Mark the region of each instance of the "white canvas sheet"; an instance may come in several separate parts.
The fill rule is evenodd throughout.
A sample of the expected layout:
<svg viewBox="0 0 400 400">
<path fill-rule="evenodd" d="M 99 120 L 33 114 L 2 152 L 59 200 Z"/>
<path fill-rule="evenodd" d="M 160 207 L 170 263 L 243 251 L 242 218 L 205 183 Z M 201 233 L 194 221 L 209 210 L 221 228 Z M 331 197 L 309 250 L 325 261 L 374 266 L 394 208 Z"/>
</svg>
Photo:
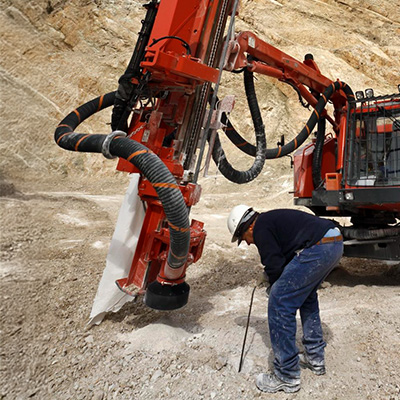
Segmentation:
<svg viewBox="0 0 400 400">
<path fill-rule="evenodd" d="M 117 312 L 127 302 L 134 300 L 134 297 L 127 295 L 118 288 L 115 281 L 128 276 L 142 226 L 145 213 L 143 205 L 138 195 L 138 188 L 139 174 L 132 174 L 129 186 L 121 206 L 114 233 L 112 237 L 106 261 L 106 265 L 95 297 L 90 316 L 89 325 L 100 324 L 107 312 Z"/>
</svg>

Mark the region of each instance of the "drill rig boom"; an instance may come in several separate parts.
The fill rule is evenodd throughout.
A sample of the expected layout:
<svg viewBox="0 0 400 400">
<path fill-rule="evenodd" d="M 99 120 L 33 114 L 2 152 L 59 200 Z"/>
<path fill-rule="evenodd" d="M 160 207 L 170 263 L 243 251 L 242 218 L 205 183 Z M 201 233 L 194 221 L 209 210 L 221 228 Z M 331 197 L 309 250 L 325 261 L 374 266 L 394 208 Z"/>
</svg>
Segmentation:
<svg viewBox="0 0 400 400">
<path fill-rule="evenodd" d="M 350 151 L 348 116 L 365 115 L 364 109 L 357 110 L 353 92 L 346 83 L 331 80 L 322 75 L 311 54 L 306 55 L 304 61 L 300 62 L 263 41 L 251 32 L 242 32 L 234 35 L 233 24 L 239 0 L 153 0 L 145 6 L 147 10 L 133 55 L 124 74 L 120 77 L 117 91 L 92 100 L 70 113 L 58 126 L 55 133 L 55 140 L 62 148 L 73 151 L 101 152 L 108 158 L 119 157 L 117 170 L 140 174 L 138 193 L 146 208 L 144 221 L 128 276 L 117 281 L 118 287 L 127 293 L 132 293 L 131 286 L 136 287 L 135 292 L 144 293 L 147 306 L 158 309 L 177 309 L 188 302 L 189 286 L 185 281 L 186 268 L 201 257 L 206 235 L 201 222 L 189 219 L 190 208 L 199 201 L 201 189 L 197 182 L 205 147 L 209 139 L 209 151 L 222 174 L 228 179 L 239 184 L 246 183 L 256 178 L 262 170 L 265 160 L 284 156 L 299 149 L 317 125 L 317 142 L 305 157 L 295 159 L 295 185 L 302 181 L 309 182 L 311 172 L 311 190 L 295 192 L 308 195 L 307 206 L 320 215 L 326 212 L 338 215 L 363 215 L 365 208 L 363 204 L 325 204 L 317 194 L 331 190 L 329 174 L 335 174 L 339 182 L 334 189 L 340 194 L 347 193 L 345 157 L 356 158 L 355 150 Z M 270 76 L 288 84 L 314 109 L 307 123 L 295 138 L 285 145 L 282 141 L 276 148 L 267 148 L 264 126 L 255 91 L 253 77 L 255 73 Z M 211 127 L 212 115 L 217 102 L 217 94 L 222 70 L 243 72 L 246 95 L 255 130 L 256 146 L 246 142 L 232 126 L 225 113 L 219 112 L 222 120 Z M 227 125 L 226 135 L 242 150 L 254 158 L 254 164 L 246 171 L 238 171 L 228 162 L 215 127 Z M 112 122 L 113 133 L 107 135 L 85 135 L 74 131 L 81 122 L 98 111 L 113 105 Z M 378 209 L 379 213 L 399 218 L 400 210 L 400 189 L 398 180 L 391 180 L 390 187 L 398 201 L 388 203 L 388 210 Z M 377 110 L 390 108 L 391 118 L 398 122 L 399 98 L 392 97 L 389 106 L 384 102 L 376 106 Z M 325 120 L 331 124 L 333 133 L 326 141 Z M 329 115 L 325 108 L 328 101 L 332 102 L 334 109 L 333 115 Z M 312 168 L 303 175 L 303 161 L 312 163 Z M 351 137 L 361 137 L 355 122 Z M 392 121 L 392 134 L 396 124 Z"/>
</svg>

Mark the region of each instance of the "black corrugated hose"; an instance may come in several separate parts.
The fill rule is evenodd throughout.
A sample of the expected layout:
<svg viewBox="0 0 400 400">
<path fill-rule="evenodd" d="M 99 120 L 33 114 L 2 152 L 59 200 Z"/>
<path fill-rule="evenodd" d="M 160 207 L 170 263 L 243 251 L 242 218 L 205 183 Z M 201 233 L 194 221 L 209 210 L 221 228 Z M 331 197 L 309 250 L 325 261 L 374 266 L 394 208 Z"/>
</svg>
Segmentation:
<svg viewBox="0 0 400 400">
<path fill-rule="evenodd" d="M 325 138 L 325 125 L 326 121 L 325 118 L 320 118 L 318 122 L 319 123 L 317 132 L 317 136 L 315 146 L 313 153 L 312 172 L 313 181 L 314 189 L 323 188 L 323 180 L 321 176 L 322 158 L 323 149 Z M 335 90 L 343 90 L 346 95 L 348 102 L 352 102 L 355 98 L 352 90 L 346 83 L 336 81 L 335 84 Z M 333 90 L 332 93 L 329 97 L 333 94 Z M 327 95 L 324 96 L 328 97 Z"/>
<path fill-rule="evenodd" d="M 388 226 L 384 228 L 377 229 L 359 228 L 355 228 L 354 226 L 344 227 L 344 226 L 340 228 L 344 238 L 349 239 L 364 240 L 385 238 L 399 236 L 400 234 L 400 226 Z"/>
<path fill-rule="evenodd" d="M 225 113 L 223 113 L 221 117 L 221 121 L 226 127 L 224 131 L 229 140 L 237 147 L 246 154 L 250 156 L 255 157 L 256 153 L 256 147 L 245 140 L 235 129 Z"/>
<path fill-rule="evenodd" d="M 135 100 L 135 89 L 137 85 L 132 83 L 132 78 L 140 79 L 140 63 L 143 59 L 158 9 L 157 0 L 153 0 L 149 3 L 144 5 L 147 10 L 145 18 L 142 22 L 142 26 L 130 61 L 124 73 L 119 79 L 119 83 L 114 102 L 114 106 L 112 111 L 111 124 L 113 130 L 122 130 L 124 131 L 128 129 L 128 119 L 132 109 L 132 104 L 129 103 Z"/>
<path fill-rule="evenodd" d="M 326 125 L 326 120 L 323 116 L 318 120 L 317 135 L 315 145 L 313 153 L 312 166 L 312 177 L 313 181 L 314 189 L 321 188 L 323 184 L 323 180 L 321 176 L 321 169 L 322 161 L 323 147 L 325 139 Z"/>
<path fill-rule="evenodd" d="M 266 152 L 266 146 L 265 131 L 261 114 L 259 109 L 254 86 L 254 80 L 253 73 L 245 69 L 244 72 L 244 78 L 246 94 L 247 99 L 252 118 L 256 136 L 256 144 L 255 159 L 253 164 L 248 171 L 241 171 L 235 170 L 227 160 L 217 133 L 212 154 L 214 161 L 218 167 L 219 171 L 229 180 L 235 183 L 241 184 L 249 182 L 255 179 L 260 173 L 264 165 Z"/>
<path fill-rule="evenodd" d="M 159 157 L 141 143 L 118 135 L 110 142 L 109 151 L 111 155 L 120 157 L 125 159 L 137 167 L 151 183 L 155 189 L 163 206 L 169 224 L 170 236 L 170 248 L 168 256 L 168 263 L 171 268 L 178 268 L 185 264 L 189 250 L 190 236 L 189 218 L 186 204 L 174 177 Z M 114 104 L 115 92 L 111 92 L 90 101 L 79 107 L 64 118 L 56 129 L 54 138 L 57 144 L 64 149 L 72 151 L 102 153 L 102 148 L 107 135 L 99 134 L 82 134 L 73 132 L 81 122 L 97 112 Z"/>
<path fill-rule="evenodd" d="M 295 150 L 304 143 L 314 128 L 322 112 L 333 93 L 338 90 L 343 90 L 347 97 L 348 101 L 354 101 L 354 94 L 350 87 L 346 84 L 337 80 L 327 88 L 321 96 L 314 110 L 306 124 L 297 136 L 290 142 L 283 146 L 279 146 L 275 148 L 266 150 L 266 159 L 278 158 L 287 155 Z M 256 152 L 256 147 L 245 140 L 234 128 L 230 122 L 226 124 L 226 116 L 224 115 L 222 122 L 227 125 L 226 134 L 229 139 L 240 149 L 250 156 L 255 156 Z"/>
</svg>

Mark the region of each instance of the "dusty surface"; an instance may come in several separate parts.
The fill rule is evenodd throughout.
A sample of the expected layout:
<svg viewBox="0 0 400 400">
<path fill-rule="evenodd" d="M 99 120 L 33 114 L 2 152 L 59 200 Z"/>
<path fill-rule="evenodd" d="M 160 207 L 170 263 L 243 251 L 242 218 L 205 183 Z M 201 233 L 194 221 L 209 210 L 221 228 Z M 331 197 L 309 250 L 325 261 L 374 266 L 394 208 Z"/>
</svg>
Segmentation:
<svg viewBox="0 0 400 400">
<path fill-rule="evenodd" d="M 21 1 L 2 0 L 0 7 L 1 61 L 0 76 L 1 88 L 0 181 L 1 254 L 0 273 L 0 399 L 245 399 L 258 398 L 400 400 L 400 266 L 373 261 L 344 259 L 320 289 L 320 306 L 327 343 L 327 375 L 318 378 L 306 370 L 302 375 L 302 390 L 294 395 L 258 393 L 253 378 L 268 369 L 272 359 L 266 321 L 266 301 L 263 289 L 256 290 L 242 373 L 237 373 L 251 292 L 261 271 L 256 249 L 245 247 L 235 249 L 230 243 L 225 223 L 230 208 L 239 202 L 246 202 L 261 210 L 279 206 L 291 207 L 292 172 L 286 159 L 275 163 L 268 162 L 258 180 L 245 186 L 232 185 L 212 170 L 210 178 L 202 178 L 203 195 L 191 216 L 205 222 L 208 235 L 204 254 L 200 262 L 190 267 L 187 280 L 191 287 L 190 303 L 180 311 L 164 313 L 145 308 L 141 300 L 125 305 L 121 311 L 106 318 L 100 326 L 88 329 L 86 324 L 103 269 L 110 239 L 128 181 L 125 175 L 114 173 L 115 163 L 94 155 L 66 153 L 51 142 L 55 126 L 68 111 L 95 96 L 115 89 L 117 80 L 130 56 L 142 16 L 141 3 L 132 1 Z M 372 86 L 380 94 L 394 91 L 400 75 L 400 9 L 398 1 L 243 1 L 237 29 L 251 29 L 279 48 L 300 59 L 308 52 L 312 52 L 324 74 L 333 79 L 340 78 L 357 90 Z M 258 89 L 270 141 L 274 141 L 284 132 L 294 133 L 309 115 L 297 105 L 297 96 L 287 87 L 267 79 L 260 79 Z M 81 128 L 87 132 L 106 132 L 109 116 L 106 112 Z M 239 122 L 244 132 L 251 125 L 248 115 L 239 113 Z M 225 92 L 235 83 L 234 78 L 226 77 Z M 245 166 L 247 159 L 240 158 L 238 162 Z"/>
</svg>

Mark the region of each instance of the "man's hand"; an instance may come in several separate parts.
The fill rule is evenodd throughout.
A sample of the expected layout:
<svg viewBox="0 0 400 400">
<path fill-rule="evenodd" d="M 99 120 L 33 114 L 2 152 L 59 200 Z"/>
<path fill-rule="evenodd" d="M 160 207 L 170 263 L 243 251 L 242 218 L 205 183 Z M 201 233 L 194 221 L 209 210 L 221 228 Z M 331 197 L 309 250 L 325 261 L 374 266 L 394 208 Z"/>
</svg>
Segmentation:
<svg viewBox="0 0 400 400">
<path fill-rule="evenodd" d="M 263 274 L 260 274 L 257 280 L 257 287 L 262 286 L 264 284 L 268 284 L 268 278 L 264 270 L 262 273 Z"/>
<path fill-rule="evenodd" d="M 257 281 L 257 287 L 264 286 L 262 285 L 266 286 L 266 296 L 268 299 L 271 289 L 272 285 L 269 282 L 268 276 L 267 275 L 265 271 L 264 270 Z"/>
</svg>

